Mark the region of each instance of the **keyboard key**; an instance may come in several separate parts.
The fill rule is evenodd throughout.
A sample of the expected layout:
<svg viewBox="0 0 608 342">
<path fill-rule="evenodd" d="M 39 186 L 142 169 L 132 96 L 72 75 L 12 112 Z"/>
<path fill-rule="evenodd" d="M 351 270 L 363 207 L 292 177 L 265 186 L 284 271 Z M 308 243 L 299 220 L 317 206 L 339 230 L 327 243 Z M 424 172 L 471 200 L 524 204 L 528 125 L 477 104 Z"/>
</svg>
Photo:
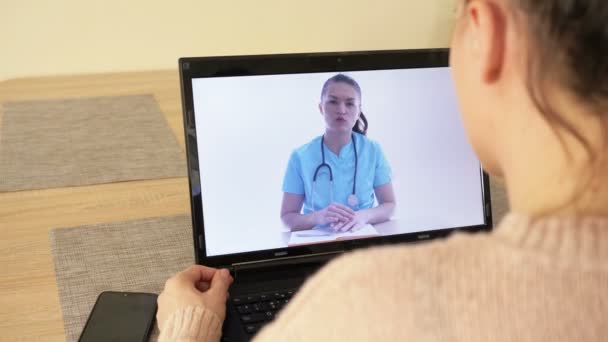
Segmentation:
<svg viewBox="0 0 608 342">
<path fill-rule="evenodd" d="M 247 324 L 246 326 L 245 324 L 245 329 L 248 334 L 253 334 L 257 332 L 260 329 L 261 325 L 262 324 Z"/>
<path fill-rule="evenodd" d="M 267 302 L 259 302 L 261 303 L 256 303 L 252 306 L 254 310 L 254 311 L 259 312 L 264 311 L 268 311 L 270 308 Z"/>
<path fill-rule="evenodd" d="M 235 297 L 232 300 L 236 307 L 242 321 L 246 333 L 251 336 L 257 332 L 267 322 L 272 321 L 276 316 L 277 312 L 290 302 L 290 298 L 296 293 L 292 290 L 287 290 L 283 291 L 275 291 L 270 293 L 258 294 L 253 294 Z"/>
<path fill-rule="evenodd" d="M 245 304 L 246 305 L 241 305 L 237 307 L 237 309 L 240 314 L 244 314 L 251 313 L 253 310 L 252 306 Z"/>
<path fill-rule="evenodd" d="M 260 296 L 256 295 L 250 295 L 246 297 L 246 303 L 251 303 L 258 302 L 260 300 Z"/>
<path fill-rule="evenodd" d="M 259 322 L 266 321 L 268 320 L 267 315 L 263 313 L 252 313 L 250 314 L 243 315 L 242 314 L 241 319 L 245 324 L 251 323 L 255 323 Z"/>
<path fill-rule="evenodd" d="M 268 304 L 269 310 L 273 311 L 277 311 L 279 308 L 278 302 L 276 301 L 272 301 L 268 302 Z"/>
</svg>

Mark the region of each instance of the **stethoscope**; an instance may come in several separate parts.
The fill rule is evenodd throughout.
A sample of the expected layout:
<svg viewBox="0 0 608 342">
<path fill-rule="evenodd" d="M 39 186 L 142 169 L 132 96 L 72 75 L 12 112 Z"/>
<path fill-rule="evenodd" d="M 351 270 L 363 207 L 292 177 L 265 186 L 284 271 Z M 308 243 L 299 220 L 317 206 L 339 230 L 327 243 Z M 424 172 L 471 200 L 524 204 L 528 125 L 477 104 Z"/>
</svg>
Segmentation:
<svg viewBox="0 0 608 342">
<path fill-rule="evenodd" d="M 330 203 L 333 203 L 333 174 L 331 166 L 325 162 L 324 143 L 324 135 L 321 140 L 321 145 L 322 163 L 318 165 L 314 173 L 313 177 L 311 197 L 311 207 L 313 211 L 315 210 L 314 203 L 315 188 L 318 174 L 321 169 L 325 167 L 329 171 L 330 181 Z M 359 203 L 358 199 L 356 195 L 356 184 L 357 174 L 358 158 L 356 144 L 354 134 L 352 134 L 351 139 L 353 144 L 355 160 L 354 178 L 353 181 L 352 193 L 348 196 L 347 201 L 348 205 L 352 208 L 356 207 Z"/>
</svg>

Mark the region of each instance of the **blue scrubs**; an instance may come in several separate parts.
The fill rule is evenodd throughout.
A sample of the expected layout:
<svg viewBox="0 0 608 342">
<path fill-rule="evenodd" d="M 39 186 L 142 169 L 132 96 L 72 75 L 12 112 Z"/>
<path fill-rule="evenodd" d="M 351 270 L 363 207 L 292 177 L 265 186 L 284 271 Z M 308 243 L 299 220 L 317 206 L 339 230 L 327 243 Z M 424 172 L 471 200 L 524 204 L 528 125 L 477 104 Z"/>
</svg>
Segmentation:
<svg viewBox="0 0 608 342">
<path fill-rule="evenodd" d="M 303 214 L 324 208 L 330 204 L 330 180 L 328 168 L 324 167 L 319 171 L 315 188 L 314 208 L 311 207 L 311 201 L 313 178 L 316 168 L 322 163 L 321 144 L 321 135 L 308 143 L 294 150 L 291 155 L 288 164 L 283 183 L 283 192 L 301 195 L 305 195 Z M 359 203 L 352 209 L 357 210 L 370 208 L 375 204 L 374 188 L 391 182 L 391 172 L 390 167 L 379 144 L 358 133 L 354 133 L 358 157 L 356 193 Z M 331 166 L 334 180 L 333 187 L 333 200 L 348 207 L 347 198 L 352 192 L 354 176 L 355 158 L 352 139 L 337 155 L 324 146 L 326 164 Z"/>
</svg>

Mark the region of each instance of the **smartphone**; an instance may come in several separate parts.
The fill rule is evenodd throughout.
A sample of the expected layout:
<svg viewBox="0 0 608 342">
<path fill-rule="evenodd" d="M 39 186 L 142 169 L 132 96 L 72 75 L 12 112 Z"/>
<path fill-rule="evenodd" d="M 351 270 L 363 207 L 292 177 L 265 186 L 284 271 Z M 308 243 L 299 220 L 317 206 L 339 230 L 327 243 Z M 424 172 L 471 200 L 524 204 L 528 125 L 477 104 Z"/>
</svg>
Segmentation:
<svg viewBox="0 0 608 342">
<path fill-rule="evenodd" d="M 79 341 L 84 342 L 109 341 L 146 341 L 152 328 L 156 313 L 157 307 L 157 295 L 150 293 L 116 292 L 107 291 L 99 295 L 80 336 Z"/>
</svg>

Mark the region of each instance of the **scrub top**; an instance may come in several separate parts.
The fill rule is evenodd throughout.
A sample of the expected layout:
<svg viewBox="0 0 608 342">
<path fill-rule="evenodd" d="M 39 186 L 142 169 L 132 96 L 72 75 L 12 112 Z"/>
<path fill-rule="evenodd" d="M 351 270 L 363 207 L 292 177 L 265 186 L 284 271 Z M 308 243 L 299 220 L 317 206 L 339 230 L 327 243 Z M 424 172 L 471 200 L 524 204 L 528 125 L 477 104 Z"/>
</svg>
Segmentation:
<svg viewBox="0 0 608 342">
<path fill-rule="evenodd" d="M 308 143 L 294 150 L 290 157 L 283 182 L 282 190 L 286 193 L 305 195 L 303 210 L 304 214 L 327 207 L 331 202 L 329 170 L 325 167 L 321 168 L 317 175 L 317 180 L 314 191 L 314 209 L 311 200 L 314 171 L 322 163 L 321 144 L 321 135 Z M 372 208 L 375 200 L 374 188 L 391 182 L 391 169 L 378 143 L 359 133 L 353 133 L 355 140 L 358 158 L 356 193 L 359 204 L 351 209 L 358 210 Z M 338 156 L 324 145 L 325 157 L 325 162 L 330 165 L 333 173 L 333 201 L 348 206 L 347 198 L 352 192 L 354 178 L 355 162 L 354 146 L 352 140 L 343 147 Z"/>
</svg>

